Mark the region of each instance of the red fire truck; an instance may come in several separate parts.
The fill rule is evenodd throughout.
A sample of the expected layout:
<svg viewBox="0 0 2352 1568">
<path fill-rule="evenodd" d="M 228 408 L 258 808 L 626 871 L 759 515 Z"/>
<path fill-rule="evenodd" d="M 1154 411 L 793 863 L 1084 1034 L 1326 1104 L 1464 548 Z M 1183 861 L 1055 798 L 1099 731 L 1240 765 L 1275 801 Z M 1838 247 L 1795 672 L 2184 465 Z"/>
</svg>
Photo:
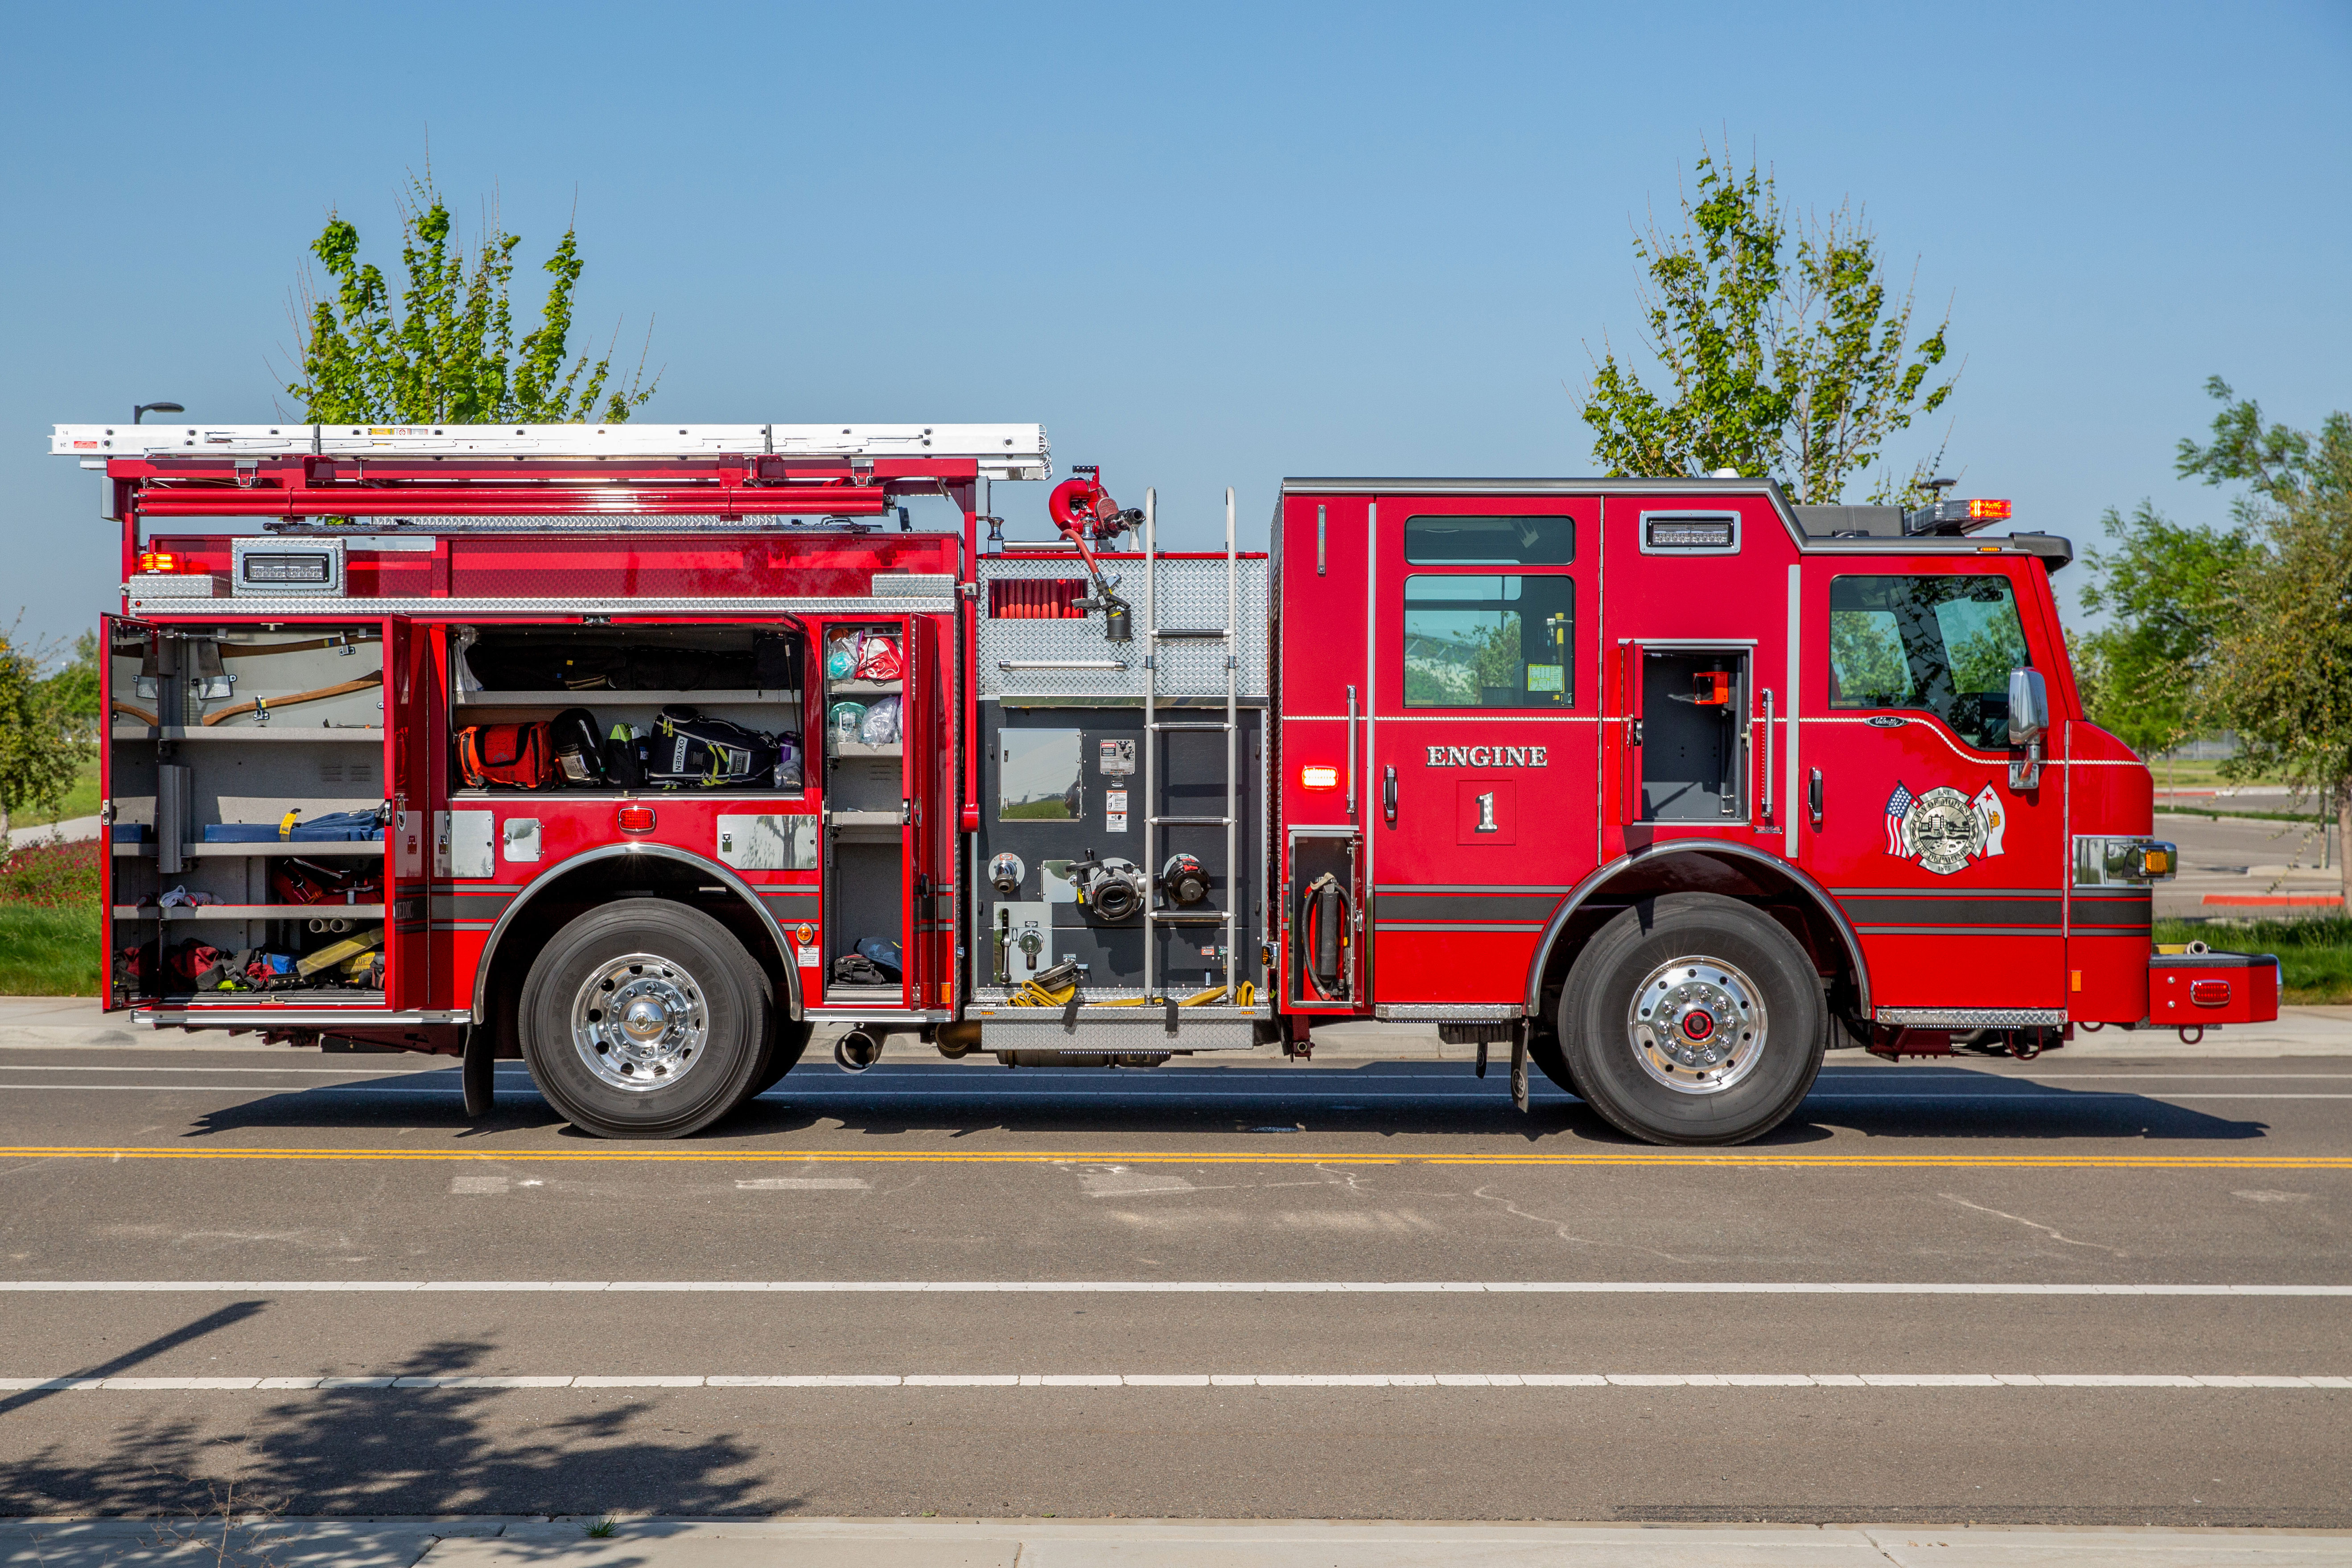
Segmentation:
<svg viewBox="0 0 2352 1568">
<path fill-rule="evenodd" d="M 108 1005 L 158 1026 L 244 1030 L 298 1044 L 376 1043 L 462 1057 L 469 1110 L 488 1109 L 491 1062 L 519 1057 L 562 1116 L 606 1137 L 692 1133 L 776 1083 L 825 1022 L 856 1069 L 894 1033 L 1013 1064 L 1152 1065 L 1181 1053 L 1312 1048 L 1317 1026 L 1360 1018 L 1424 1021 L 1452 1041 L 1507 1047 L 1523 1107 L 1529 1060 L 1626 1133 L 1660 1142 L 1730 1143 L 1763 1134 L 1796 1110 L 1832 1041 L 1896 1057 L 1990 1047 L 2029 1057 L 2091 1026 L 2196 1028 L 2275 1016 L 2277 964 L 2267 956 L 2150 949 L 2150 884 L 2173 874 L 2141 762 L 2082 716 L 2048 580 L 2072 552 L 2051 534 L 1979 532 L 2007 503 L 1948 500 L 1925 509 L 1792 507 L 1769 480 L 1304 479 L 1282 486 L 1266 553 L 1239 552 L 1228 491 L 1222 552 L 1161 552 L 1155 504 L 1126 510 L 1083 468 L 1053 489 L 1047 538 L 1007 544 L 992 487 L 1052 476 L 1038 426 L 58 426 L 52 448 L 103 471 L 125 585 L 103 634 Z"/>
</svg>

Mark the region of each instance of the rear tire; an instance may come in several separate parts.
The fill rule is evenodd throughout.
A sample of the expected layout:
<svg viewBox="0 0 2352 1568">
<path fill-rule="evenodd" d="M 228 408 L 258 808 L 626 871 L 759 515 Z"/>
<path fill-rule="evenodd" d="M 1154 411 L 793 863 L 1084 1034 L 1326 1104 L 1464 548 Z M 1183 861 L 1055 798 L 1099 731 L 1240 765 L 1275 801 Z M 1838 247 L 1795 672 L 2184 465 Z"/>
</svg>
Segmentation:
<svg viewBox="0 0 2352 1568">
<path fill-rule="evenodd" d="M 518 1008 L 524 1057 L 538 1089 L 566 1120 L 584 1131 L 606 1138 L 677 1138 L 701 1130 L 741 1104 L 763 1063 L 767 1025 L 757 965 L 732 933 L 708 914 L 668 900 L 625 900 L 582 916 L 559 931 L 531 964 Z"/>
<path fill-rule="evenodd" d="M 1676 893 L 1640 900 L 1601 929 L 1572 965 L 1560 1005 L 1559 1032 L 1573 1090 L 1614 1127 L 1646 1142 L 1695 1145 L 1739 1143 L 1767 1133 L 1794 1112 L 1815 1081 L 1826 1046 L 1827 1013 L 1813 963 L 1780 926 L 1753 907 L 1716 894 Z"/>
</svg>

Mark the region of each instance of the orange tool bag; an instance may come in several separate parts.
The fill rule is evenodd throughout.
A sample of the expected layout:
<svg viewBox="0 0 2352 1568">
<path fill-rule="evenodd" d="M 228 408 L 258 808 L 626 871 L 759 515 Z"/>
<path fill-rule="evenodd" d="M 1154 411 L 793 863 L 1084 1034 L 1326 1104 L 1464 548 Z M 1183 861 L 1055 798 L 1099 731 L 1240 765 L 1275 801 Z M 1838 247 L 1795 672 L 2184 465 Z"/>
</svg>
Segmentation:
<svg viewBox="0 0 2352 1568">
<path fill-rule="evenodd" d="M 457 737 L 457 759 L 466 787 L 479 788 L 493 784 L 537 790 L 560 784 L 562 776 L 555 760 L 551 725 L 545 721 L 477 725 L 461 730 Z"/>
</svg>

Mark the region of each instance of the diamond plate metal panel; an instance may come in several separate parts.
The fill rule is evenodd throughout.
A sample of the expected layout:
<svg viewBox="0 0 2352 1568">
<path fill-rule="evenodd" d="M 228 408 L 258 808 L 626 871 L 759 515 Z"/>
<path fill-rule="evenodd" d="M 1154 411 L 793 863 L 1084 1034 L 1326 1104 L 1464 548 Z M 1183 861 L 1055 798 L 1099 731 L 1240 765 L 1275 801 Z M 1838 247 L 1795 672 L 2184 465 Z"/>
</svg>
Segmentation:
<svg viewBox="0 0 2352 1568">
<path fill-rule="evenodd" d="M 1141 700 L 1147 675 L 1156 675 L 1155 694 L 1161 698 L 1223 698 L 1227 644 L 1222 639 L 1162 639 L 1158 646 L 1158 669 L 1145 670 L 1143 562 L 1111 561 L 1107 569 L 1124 574 L 1118 591 L 1135 606 L 1137 637 L 1127 645 L 1108 642 L 1099 613 L 1081 619 L 980 618 L 977 650 L 982 696 L 1054 698 L 1099 697 Z M 1161 630 L 1222 628 L 1227 616 L 1225 561 L 1160 559 L 1154 566 L 1154 615 Z M 1238 689 L 1243 698 L 1264 698 L 1266 692 L 1267 563 L 1262 558 L 1238 561 L 1234 586 Z M 982 581 L 1083 578 L 1084 567 L 1074 558 L 1047 560 L 984 560 L 979 564 Z M 1128 668 L 1037 668 L 1035 665 L 1100 664 L 1123 661 Z"/>
</svg>

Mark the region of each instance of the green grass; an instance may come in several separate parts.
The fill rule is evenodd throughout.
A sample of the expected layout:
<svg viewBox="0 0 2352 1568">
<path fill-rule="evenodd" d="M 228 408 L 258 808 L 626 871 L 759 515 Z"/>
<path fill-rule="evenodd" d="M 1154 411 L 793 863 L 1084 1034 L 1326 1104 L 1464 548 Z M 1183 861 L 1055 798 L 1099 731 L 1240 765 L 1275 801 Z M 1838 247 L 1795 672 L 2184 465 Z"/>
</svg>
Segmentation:
<svg viewBox="0 0 2352 1568">
<path fill-rule="evenodd" d="M 2252 777 L 2226 780 L 2221 775 L 2221 760 L 2182 759 L 2169 762 L 2160 757 L 2147 762 L 2158 788 L 2207 788 L 2239 784 L 2276 783 L 2280 781 Z"/>
<path fill-rule="evenodd" d="M 78 771 L 75 781 L 58 811 L 48 812 L 32 808 L 12 815 L 10 826 L 14 828 L 94 816 L 99 809 L 100 791 L 98 763 L 92 762 L 82 765 Z"/>
<path fill-rule="evenodd" d="M 99 846 L 94 840 L 73 844 L 20 848 L 9 856 L 5 869 L 0 869 L 0 995 L 98 995 L 100 957 Z"/>
<path fill-rule="evenodd" d="M 95 995 L 99 994 L 100 938 L 96 904 L 55 908 L 16 903 L 0 903 L 0 995 Z"/>
<path fill-rule="evenodd" d="M 2163 919 L 2155 922 L 2154 941 L 2159 943 L 2179 943 L 2200 940 L 2218 949 L 2277 954 L 2282 963 L 2282 1002 L 2305 1005 L 2352 1005 L 2352 918 L 2332 916 L 2302 920 L 2187 921 Z"/>
</svg>

